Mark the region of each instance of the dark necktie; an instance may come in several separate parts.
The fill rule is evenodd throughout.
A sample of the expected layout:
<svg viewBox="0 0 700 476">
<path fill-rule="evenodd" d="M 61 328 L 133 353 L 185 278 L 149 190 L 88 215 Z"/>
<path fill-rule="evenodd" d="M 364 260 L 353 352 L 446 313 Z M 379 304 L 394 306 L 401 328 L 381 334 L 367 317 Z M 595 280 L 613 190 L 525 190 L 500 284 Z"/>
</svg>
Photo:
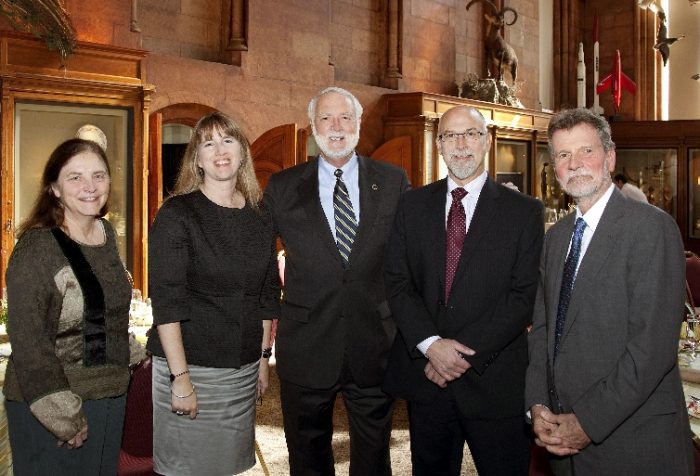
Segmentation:
<svg viewBox="0 0 700 476">
<path fill-rule="evenodd" d="M 344 266 L 347 266 L 349 257 L 351 252 L 357 229 L 357 222 L 347 188 L 342 179 L 343 170 L 337 169 L 334 173 L 336 177 L 336 183 L 333 195 L 334 214 L 336 234 L 336 241 Z"/>
<path fill-rule="evenodd" d="M 451 190 L 452 198 L 452 203 L 448 214 L 446 236 L 446 261 L 445 284 L 445 304 L 448 301 L 452 285 L 460 257 L 462 248 L 466 234 L 466 214 L 461 200 L 467 195 L 467 191 L 463 188 L 459 187 Z"/>
<path fill-rule="evenodd" d="M 579 260 L 582 239 L 586 223 L 583 219 L 579 217 L 576 222 L 569 253 L 565 262 L 560 292 L 555 329 L 554 359 L 558 354 L 565 321 L 575 281 L 577 264 Z"/>
</svg>

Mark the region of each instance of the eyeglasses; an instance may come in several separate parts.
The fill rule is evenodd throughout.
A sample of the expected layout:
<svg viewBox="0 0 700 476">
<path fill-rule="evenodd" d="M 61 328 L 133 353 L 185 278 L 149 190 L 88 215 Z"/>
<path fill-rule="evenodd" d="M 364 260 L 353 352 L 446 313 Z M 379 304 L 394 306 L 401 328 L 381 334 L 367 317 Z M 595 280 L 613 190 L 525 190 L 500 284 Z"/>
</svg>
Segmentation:
<svg viewBox="0 0 700 476">
<path fill-rule="evenodd" d="M 474 128 L 471 128 L 462 133 L 452 132 L 446 132 L 440 135 L 439 138 L 442 142 L 456 142 L 460 138 L 462 138 L 471 141 L 475 141 L 479 140 L 483 136 L 487 134 Z"/>
</svg>

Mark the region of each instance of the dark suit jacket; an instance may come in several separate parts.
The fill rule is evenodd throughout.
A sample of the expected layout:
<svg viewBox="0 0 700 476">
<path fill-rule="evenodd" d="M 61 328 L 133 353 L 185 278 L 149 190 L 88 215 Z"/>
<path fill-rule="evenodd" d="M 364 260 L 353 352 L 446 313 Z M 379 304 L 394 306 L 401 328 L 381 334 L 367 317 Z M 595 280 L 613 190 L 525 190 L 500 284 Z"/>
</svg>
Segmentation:
<svg viewBox="0 0 700 476">
<path fill-rule="evenodd" d="M 392 351 L 384 386 L 385 391 L 409 400 L 430 402 L 440 389 L 425 377 L 424 370 L 427 360 L 416 348 L 416 344 L 433 335 L 454 339 L 475 350 L 476 355 L 467 359 L 473 367 L 458 379 L 448 384 L 465 416 L 484 418 L 522 415 L 525 370 L 527 365 L 526 327 L 530 324 L 537 283 L 537 268 L 543 237 L 543 216 L 541 204 L 532 198 L 502 186 L 488 178 L 481 193 L 464 244 L 449 300 L 443 303 L 446 247 L 445 214 L 447 182 L 442 180 L 405 194 L 399 206 L 390 242 L 385 276 L 391 310 L 399 330 Z"/>
<path fill-rule="evenodd" d="M 570 215 L 552 227 L 546 236 L 541 262 L 541 278 L 535 307 L 533 331 L 530 336 L 530 364 L 527 375 L 526 408 L 538 403 L 547 405 L 555 412 L 574 413 L 594 443 L 573 458 L 577 474 L 692 475 L 688 463 L 690 436 L 677 363 L 678 342 L 684 307 L 684 284 L 685 268 L 683 246 L 677 225 L 669 215 L 652 206 L 626 199 L 615 188 L 579 267 L 556 362 L 552 365 L 554 332 L 563 267 L 574 226 L 575 215 Z"/>
<path fill-rule="evenodd" d="M 382 269 L 387 240 L 400 195 L 409 187 L 406 173 L 395 166 L 359 156 L 360 223 L 346 270 L 343 264 L 319 198 L 318 185 L 318 158 L 272 175 L 266 190 L 264 199 L 286 252 L 284 293 L 276 343 L 277 371 L 281 378 L 309 388 L 329 388 L 337 382 L 345 358 L 355 382 L 362 387 L 379 385 L 385 368 L 388 351 L 395 332 L 386 301 Z"/>
</svg>

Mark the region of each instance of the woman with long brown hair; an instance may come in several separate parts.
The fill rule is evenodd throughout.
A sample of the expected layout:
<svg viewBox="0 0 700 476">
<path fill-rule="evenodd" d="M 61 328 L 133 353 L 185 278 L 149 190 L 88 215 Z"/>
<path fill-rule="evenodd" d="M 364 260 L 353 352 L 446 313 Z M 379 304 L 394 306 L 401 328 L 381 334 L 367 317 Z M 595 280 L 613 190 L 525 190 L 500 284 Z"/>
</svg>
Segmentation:
<svg viewBox="0 0 700 476">
<path fill-rule="evenodd" d="M 267 388 L 271 320 L 278 315 L 279 284 L 272 224 L 268 213 L 259 206 L 261 196 L 247 139 L 236 124 L 223 113 L 211 113 L 198 122 L 186 151 L 173 194 L 159 210 L 150 233 L 149 246 L 149 281 L 156 332 L 151 333 L 147 347 L 153 353 L 154 417 L 154 471 L 169 475 L 223 475 L 243 472 L 255 464 L 254 447 L 255 401 Z"/>
<path fill-rule="evenodd" d="M 6 274 L 8 301 L 8 330 L 12 348 L 3 388 L 15 474 L 41 474 L 64 475 L 87 474 L 116 474 L 129 376 L 128 316 L 131 297 L 131 286 L 118 252 L 114 230 L 104 218 L 110 187 L 110 171 L 105 151 L 95 142 L 73 138 L 59 145 L 51 155 L 43 172 L 40 194 L 30 215 L 19 228 L 18 241 L 11 256 Z"/>
</svg>

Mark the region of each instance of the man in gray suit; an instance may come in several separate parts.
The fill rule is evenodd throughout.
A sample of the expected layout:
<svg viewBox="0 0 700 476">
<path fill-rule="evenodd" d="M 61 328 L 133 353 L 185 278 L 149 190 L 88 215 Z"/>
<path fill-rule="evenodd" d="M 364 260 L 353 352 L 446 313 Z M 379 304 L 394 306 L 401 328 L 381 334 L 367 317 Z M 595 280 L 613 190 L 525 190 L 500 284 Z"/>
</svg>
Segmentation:
<svg viewBox="0 0 700 476">
<path fill-rule="evenodd" d="M 615 148 L 606 119 L 583 108 L 562 111 L 552 118 L 548 131 L 550 152 L 560 186 L 577 202 L 577 211 L 553 226 L 546 236 L 540 267 L 540 279 L 529 343 L 530 362 L 526 382 L 526 410 L 530 413 L 537 444 L 552 453 L 552 466 L 556 474 L 593 475 L 693 475 L 691 437 L 677 362 L 677 349 L 685 295 L 683 246 L 677 225 L 671 217 L 659 209 L 625 198 L 613 184 L 609 173 L 615 169 Z"/>
<path fill-rule="evenodd" d="M 270 178 L 264 199 L 286 252 L 284 290 L 276 344 L 277 371 L 280 378 L 282 410 L 292 476 L 330 476 L 335 473 L 332 446 L 333 408 L 337 395 L 342 394 L 349 420 L 351 445 L 350 476 L 387 476 L 391 474 L 389 447 L 393 399 L 380 389 L 390 348 L 396 331 L 386 299 L 382 269 L 389 234 L 399 197 L 409 186 L 406 173 L 398 167 L 359 155 L 355 151 L 359 138 L 362 107 L 352 93 L 332 86 L 324 90 L 311 100 L 308 110 L 314 136 L 321 152 L 319 157 L 275 174 Z"/>
</svg>

